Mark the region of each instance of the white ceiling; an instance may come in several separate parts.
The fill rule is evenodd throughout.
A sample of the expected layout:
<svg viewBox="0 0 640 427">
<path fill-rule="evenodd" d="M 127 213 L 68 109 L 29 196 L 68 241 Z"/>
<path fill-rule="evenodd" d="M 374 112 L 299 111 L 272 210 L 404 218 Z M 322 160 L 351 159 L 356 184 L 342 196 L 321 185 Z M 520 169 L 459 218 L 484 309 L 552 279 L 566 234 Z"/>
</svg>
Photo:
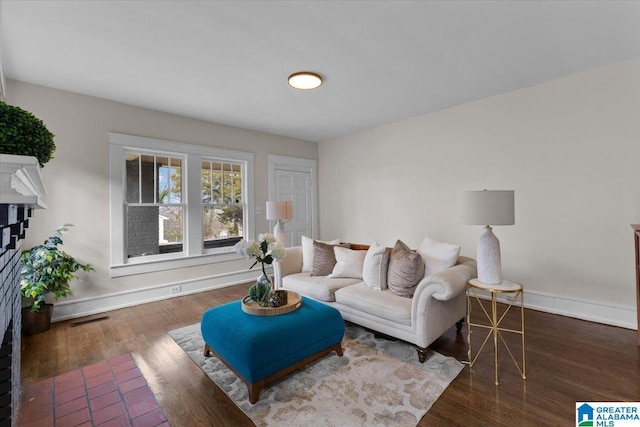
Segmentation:
<svg viewBox="0 0 640 427">
<path fill-rule="evenodd" d="M 1 58 L 5 77 L 196 118 L 312 141 L 323 141 L 393 121 L 446 108 L 640 56 L 640 1 L 341 1 L 207 1 L 5 1 L 0 2 L 2 47 Z M 325 85 L 313 91 L 295 91 L 286 84 L 288 74 L 308 69 L 325 76 Z"/>
</svg>

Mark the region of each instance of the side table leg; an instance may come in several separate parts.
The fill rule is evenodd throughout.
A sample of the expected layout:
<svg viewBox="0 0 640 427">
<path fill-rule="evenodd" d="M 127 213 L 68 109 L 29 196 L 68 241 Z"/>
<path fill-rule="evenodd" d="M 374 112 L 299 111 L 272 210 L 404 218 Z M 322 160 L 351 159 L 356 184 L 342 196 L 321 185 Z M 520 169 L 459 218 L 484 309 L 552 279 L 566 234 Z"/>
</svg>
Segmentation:
<svg viewBox="0 0 640 427">
<path fill-rule="evenodd" d="M 523 291 L 520 292 L 521 302 L 521 320 L 522 342 L 522 378 L 526 380 L 526 372 L 525 349 L 525 330 L 524 307 L 524 298 Z"/>
<path fill-rule="evenodd" d="M 491 300 L 492 308 L 492 316 L 493 320 L 492 321 L 493 333 L 494 349 L 495 381 L 495 385 L 499 385 L 498 378 L 498 340 L 497 342 L 498 335 L 497 312 L 497 294 L 494 292 L 492 292 Z"/>
<path fill-rule="evenodd" d="M 470 289 L 467 289 L 467 330 L 468 352 L 468 360 L 471 368 L 473 365 L 472 353 L 471 344 L 471 304 Z"/>
</svg>

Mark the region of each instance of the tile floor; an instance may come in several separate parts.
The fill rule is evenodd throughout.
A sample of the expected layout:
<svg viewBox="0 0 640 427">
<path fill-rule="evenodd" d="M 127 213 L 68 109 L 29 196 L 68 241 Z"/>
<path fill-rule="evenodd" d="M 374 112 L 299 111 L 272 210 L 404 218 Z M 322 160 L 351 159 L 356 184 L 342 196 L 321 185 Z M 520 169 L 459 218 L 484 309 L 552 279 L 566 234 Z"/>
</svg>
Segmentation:
<svg viewBox="0 0 640 427">
<path fill-rule="evenodd" d="M 163 412 L 130 353 L 107 360 L 39 382 L 27 385 L 22 392 L 18 427 L 51 427 L 98 426 L 102 427 L 121 426 L 146 427 L 157 426 L 170 426 Z"/>
</svg>

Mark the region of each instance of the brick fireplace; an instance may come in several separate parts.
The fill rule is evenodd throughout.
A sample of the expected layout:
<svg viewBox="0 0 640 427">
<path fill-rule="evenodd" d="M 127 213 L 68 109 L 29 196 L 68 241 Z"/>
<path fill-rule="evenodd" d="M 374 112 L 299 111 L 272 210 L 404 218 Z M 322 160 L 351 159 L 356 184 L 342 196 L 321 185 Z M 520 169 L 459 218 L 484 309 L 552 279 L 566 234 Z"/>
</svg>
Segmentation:
<svg viewBox="0 0 640 427">
<path fill-rule="evenodd" d="M 20 390 L 21 309 L 20 282 L 20 257 L 22 241 L 28 227 L 32 209 L 46 207 L 43 200 L 45 192 L 37 160 L 33 157 L 6 155 L 0 154 L 0 313 L 0 336 L 2 340 L 0 347 L 0 426 L 16 426 Z"/>
</svg>

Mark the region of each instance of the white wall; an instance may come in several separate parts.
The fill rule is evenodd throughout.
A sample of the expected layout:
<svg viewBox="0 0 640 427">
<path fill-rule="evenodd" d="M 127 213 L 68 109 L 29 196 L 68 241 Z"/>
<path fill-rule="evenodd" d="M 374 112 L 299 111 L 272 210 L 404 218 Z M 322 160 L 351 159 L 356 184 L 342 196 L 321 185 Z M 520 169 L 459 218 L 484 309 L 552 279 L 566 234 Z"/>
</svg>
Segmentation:
<svg viewBox="0 0 640 427">
<path fill-rule="evenodd" d="M 461 190 L 514 189 L 516 199 L 516 225 L 494 228 L 501 242 L 503 277 L 524 284 L 526 292 L 525 304 L 539 309 L 636 329 L 634 258 L 631 224 L 640 222 L 640 59 L 617 64 L 442 111 L 413 118 L 322 143 L 319 148 L 320 234 L 325 239 L 339 238 L 360 243 L 379 242 L 391 247 L 398 237 L 414 248 L 427 236 L 461 244 L 463 255 L 475 257 L 475 246 L 482 227 L 458 224 L 458 194 Z"/>
<path fill-rule="evenodd" d="M 317 144 L 183 117 L 17 81 L 9 80 L 7 87 L 7 102 L 22 107 L 40 118 L 55 135 L 56 149 L 54 157 L 42 170 L 47 191 L 47 210 L 35 212 L 23 248 L 41 242 L 63 223 L 72 223 L 76 226 L 65 235 L 63 249 L 82 261 L 95 265 L 96 272 L 83 274 L 84 281 L 72 283 L 73 295 L 57 302 L 53 318 L 66 318 L 149 300 L 164 298 L 169 295 L 168 286 L 181 283 L 183 293 L 245 281 L 259 274 L 248 271 L 249 261 L 242 259 L 226 262 L 112 279 L 109 274 L 109 154 L 108 131 L 171 141 L 218 147 L 255 153 L 255 191 L 254 206 L 263 208 L 268 197 L 267 154 L 275 154 L 317 160 Z M 255 216 L 256 234 L 270 229 L 263 213 Z"/>
</svg>

